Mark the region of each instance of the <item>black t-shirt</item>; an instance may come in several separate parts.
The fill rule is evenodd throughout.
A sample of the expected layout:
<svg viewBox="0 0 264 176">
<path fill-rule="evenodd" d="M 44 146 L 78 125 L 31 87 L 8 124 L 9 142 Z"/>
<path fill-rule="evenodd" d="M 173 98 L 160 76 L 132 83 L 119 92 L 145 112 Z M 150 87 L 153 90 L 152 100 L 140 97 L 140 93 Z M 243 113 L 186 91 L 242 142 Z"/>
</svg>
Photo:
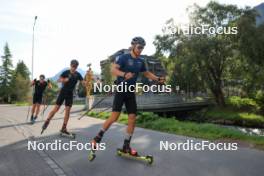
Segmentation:
<svg viewBox="0 0 264 176">
<path fill-rule="evenodd" d="M 67 70 L 63 72 L 60 77 L 64 78 L 68 78 L 70 80 L 64 84 L 63 85 L 61 90 L 67 91 L 71 91 L 72 92 L 74 90 L 75 86 L 76 85 L 78 81 L 82 81 L 83 79 L 83 78 L 80 73 L 76 71 L 75 73 L 71 73 L 70 70 Z"/>
<path fill-rule="evenodd" d="M 42 95 L 48 84 L 46 81 L 43 81 L 42 83 L 38 80 L 36 81 L 35 82 L 35 86 L 34 84 L 35 88 L 35 94 L 38 95 Z"/>
</svg>

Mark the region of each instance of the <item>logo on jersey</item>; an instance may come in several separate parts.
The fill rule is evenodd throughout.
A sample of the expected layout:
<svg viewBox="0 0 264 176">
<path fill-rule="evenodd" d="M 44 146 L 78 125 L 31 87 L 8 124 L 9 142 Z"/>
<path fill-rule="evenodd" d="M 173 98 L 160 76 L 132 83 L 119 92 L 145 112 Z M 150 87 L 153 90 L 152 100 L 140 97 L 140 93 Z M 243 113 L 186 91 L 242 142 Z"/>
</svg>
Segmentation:
<svg viewBox="0 0 264 176">
<path fill-rule="evenodd" d="M 142 62 L 138 61 L 137 62 L 137 67 L 141 68 L 142 66 Z"/>
<path fill-rule="evenodd" d="M 128 65 L 131 66 L 133 66 L 134 63 L 132 59 L 129 59 L 128 61 Z"/>
<path fill-rule="evenodd" d="M 68 78 L 69 79 L 71 79 L 72 75 L 73 74 L 69 73 Z"/>
<path fill-rule="evenodd" d="M 68 77 L 70 81 L 71 80 L 74 79 L 72 80 L 77 79 L 78 76 L 77 73 L 69 73 Z"/>
</svg>

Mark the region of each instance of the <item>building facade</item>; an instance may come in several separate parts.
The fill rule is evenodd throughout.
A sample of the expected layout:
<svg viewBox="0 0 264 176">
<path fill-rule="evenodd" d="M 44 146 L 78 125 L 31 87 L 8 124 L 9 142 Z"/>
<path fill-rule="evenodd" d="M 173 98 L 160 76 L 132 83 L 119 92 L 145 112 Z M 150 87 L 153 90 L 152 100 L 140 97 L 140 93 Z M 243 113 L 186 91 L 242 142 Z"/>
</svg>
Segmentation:
<svg viewBox="0 0 264 176">
<path fill-rule="evenodd" d="M 117 56 L 128 53 L 131 51 L 128 49 L 121 49 L 112 55 L 107 59 L 103 60 L 100 62 L 101 70 L 101 76 L 103 80 L 106 84 L 112 84 L 115 79 L 115 78 L 111 76 L 110 70 L 111 64 L 112 63 L 114 62 Z M 158 76 L 165 76 L 166 74 L 166 72 L 161 63 L 158 59 L 152 56 L 142 55 L 141 57 L 145 59 L 145 63 L 148 71 L 152 72 L 153 73 Z M 138 82 L 143 82 L 141 83 L 146 84 L 150 85 L 155 83 L 154 82 L 150 80 L 149 80 L 140 74 L 138 80 Z"/>
</svg>

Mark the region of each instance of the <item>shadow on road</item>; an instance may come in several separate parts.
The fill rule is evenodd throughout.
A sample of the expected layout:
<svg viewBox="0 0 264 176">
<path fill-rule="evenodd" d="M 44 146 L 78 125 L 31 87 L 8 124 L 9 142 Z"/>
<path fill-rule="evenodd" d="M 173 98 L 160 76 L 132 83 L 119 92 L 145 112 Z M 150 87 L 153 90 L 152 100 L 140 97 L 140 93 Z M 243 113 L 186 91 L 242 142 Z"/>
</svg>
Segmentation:
<svg viewBox="0 0 264 176">
<path fill-rule="evenodd" d="M 178 175 L 185 176 L 194 175 L 199 176 L 212 175 L 219 176 L 230 175 L 234 176 L 247 175 L 255 176 L 264 174 L 264 169 L 262 165 L 264 157 L 264 152 L 245 148 L 235 151 L 175 151 L 171 150 L 167 151 L 160 150 L 159 145 L 160 141 L 168 141 L 169 143 L 182 142 L 190 138 L 138 128 L 136 128 L 131 145 L 137 149 L 140 153 L 154 155 L 154 164 L 150 166 L 144 163 L 116 156 L 116 149 L 122 146 L 125 132 L 126 126 L 118 124 L 114 124 L 106 133 L 102 142 L 106 142 L 106 150 L 97 152 L 97 158 L 92 162 L 88 162 L 88 155 L 89 151 L 85 150 L 79 150 L 75 148 L 72 150 L 44 150 L 45 155 L 51 160 L 60 168 L 61 168 L 66 175 L 81 176 L 91 175 L 96 176 L 119 176 L 123 175 L 130 176 L 141 175 L 150 176 L 165 176 Z M 84 144 L 88 143 L 97 133 L 102 124 L 88 124 L 83 128 L 77 128 L 70 130 L 78 135 L 75 140 L 59 137 L 59 133 L 54 134 L 47 136 L 35 137 L 17 142 L 0 148 L 0 175 L 30 175 L 54 175 L 55 171 L 48 165 L 45 158 L 39 155 L 39 151 L 28 150 L 28 141 L 34 141 L 45 144 L 54 142 L 56 140 L 63 144 L 73 141 Z"/>
</svg>

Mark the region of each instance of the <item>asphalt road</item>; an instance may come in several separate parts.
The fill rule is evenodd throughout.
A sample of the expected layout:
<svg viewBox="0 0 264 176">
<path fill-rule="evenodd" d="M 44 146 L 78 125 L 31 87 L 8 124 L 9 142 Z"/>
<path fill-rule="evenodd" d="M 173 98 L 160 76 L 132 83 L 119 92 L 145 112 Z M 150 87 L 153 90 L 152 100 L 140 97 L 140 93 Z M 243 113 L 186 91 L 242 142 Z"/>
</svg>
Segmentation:
<svg viewBox="0 0 264 176">
<path fill-rule="evenodd" d="M 67 175 L 80 176 L 84 175 L 99 176 L 149 176 L 170 176 L 174 175 L 183 176 L 205 176 L 209 175 L 220 176 L 264 176 L 264 151 L 239 146 L 237 151 L 201 151 L 167 150 L 160 150 L 160 141 L 166 141 L 173 143 L 185 142 L 190 139 L 196 142 L 201 142 L 201 140 L 143 129 L 137 127 L 133 138 L 132 145 L 140 152 L 146 154 L 150 154 L 154 156 L 154 165 L 149 165 L 142 162 L 116 156 L 116 148 L 121 147 L 123 142 L 125 127 L 124 125 L 116 124 L 106 133 L 103 142 L 106 142 L 106 150 L 97 152 L 97 158 L 92 162 L 88 161 L 88 151 L 75 149 L 70 151 L 58 150 L 28 150 L 28 141 L 46 144 L 60 140 L 61 144 L 69 143 L 72 139 L 60 138 L 58 132 L 61 127 L 63 114 L 59 112 L 43 135 L 39 135 L 43 121 L 41 115 L 36 124 L 32 125 L 26 123 L 27 107 L 18 107 L 10 105 L 0 105 L 0 176 L 15 176 L 19 175 L 34 176 L 42 175 L 61 176 Z M 100 128 L 103 121 L 101 120 L 88 117 L 78 120 L 79 112 L 71 113 L 68 129 L 77 134 L 76 142 L 84 144 L 90 141 Z M 81 109 L 81 106 L 76 106 L 72 108 L 77 111 Z"/>
</svg>

